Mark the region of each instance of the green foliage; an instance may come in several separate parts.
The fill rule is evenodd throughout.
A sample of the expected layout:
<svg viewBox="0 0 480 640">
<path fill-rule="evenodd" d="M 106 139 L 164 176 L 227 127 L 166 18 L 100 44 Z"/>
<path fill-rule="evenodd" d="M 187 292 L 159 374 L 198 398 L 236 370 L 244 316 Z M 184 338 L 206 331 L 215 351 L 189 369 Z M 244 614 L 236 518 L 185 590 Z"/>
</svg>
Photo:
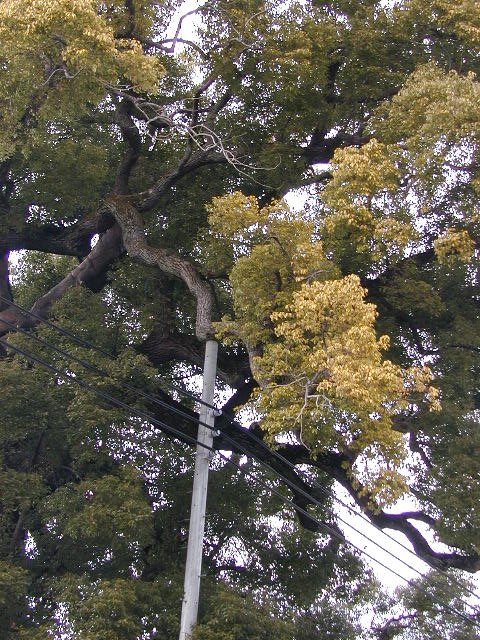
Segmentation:
<svg viewBox="0 0 480 640">
<path fill-rule="evenodd" d="M 280 640 L 286 640 L 292 637 L 293 624 L 273 617 L 267 607 L 259 607 L 247 596 L 242 596 L 230 590 L 222 589 L 209 601 L 208 613 L 193 635 L 194 640 L 245 640 L 249 638 L 256 638 L 264 640 L 274 637 Z"/>
<path fill-rule="evenodd" d="M 140 487 L 138 475 L 126 467 L 116 475 L 106 475 L 96 479 L 89 479 L 79 483 L 65 485 L 43 501 L 38 508 L 50 536 L 56 540 L 60 554 L 76 568 L 96 570 L 102 573 L 102 565 L 107 564 L 109 574 L 113 569 L 120 573 L 128 571 L 135 556 L 135 551 L 149 544 L 152 534 L 152 518 L 151 509 Z"/>
<path fill-rule="evenodd" d="M 71 628 L 67 631 L 73 632 L 73 636 L 87 640 L 96 640 L 100 638 L 107 640 L 130 640 L 138 637 L 143 633 L 153 633 L 155 628 L 164 638 L 173 637 L 178 630 L 168 611 L 171 604 L 167 585 L 155 582 L 146 583 L 138 580 L 118 578 L 91 583 L 71 575 L 59 580 L 56 586 L 58 597 L 66 603 L 72 620 Z"/>
<path fill-rule="evenodd" d="M 32 168 L 37 174 L 30 184 L 25 184 L 22 189 L 22 200 L 29 202 L 29 216 L 31 221 L 42 222 L 53 220 L 76 220 L 81 215 L 89 212 L 104 194 L 109 170 L 105 147 L 90 139 L 73 140 L 64 133 L 55 140 L 51 137 L 47 144 L 34 148 L 30 158 Z M 78 198 L 79 193 L 88 193 L 88 198 Z"/>
<path fill-rule="evenodd" d="M 14 637 L 14 633 L 16 629 L 16 625 L 10 622 L 16 619 L 23 613 L 25 606 L 29 580 L 28 572 L 12 563 L 1 560 L 0 563 L 0 620 L 5 638 L 9 638 Z"/>
<path fill-rule="evenodd" d="M 18 147 L 18 138 L 24 139 L 26 114 L 36 103 L 40 103 L 39 120 L 46 127 L 51 118 L 70 117 L 80 111 L 86 112 L 87 103 L 95 103 L 103 99 L 106 84 L 115 85 L 120 77 L 124 77 L 139 90 L 156 91 L 162 68 L 156 57 L 144 54 L 138 41 L 123 38 L 113 30 L 115 21 L 97 12 L 95 3 L 90 0 L 78 0 L 66 2 L 62 0 L 37 0 L 27 2 L 6 0 L 0 7 L 0 58 L 3 62 L 0 84 L 6 100 L 4 107 L 6 114 L 0 142 L 0 158 L 4 159 L 12 155 Z M 35 133 L 37 139 L 42 129 Z M 148 29 L 148 17 L 144 26 Z"/>
<path fill-rule="evenodd" d="M 372 627 L 378 632 L 373 634 L 374 639 L 388 638 L 400 640 L 422 640 L 426 638 L 442 640 L 446 638 L 453 640 L 473 640 L 478 637 L 477 629 L 469 620 L 472 613 L 471 607 L 467 606 L 462 596 L 462 589 L 469 588 L 469 583 L 460 576 L 456 575 L 456 583 L 447 585 L 443 576 L 430 573 L 406 586 L 398 588 L 393 597 L 386 597 L 378 610 L 382 621 Z M 441 613 L 434 601 L 438 599 L 444 600 L 448 592 L 448 599 L 449 610 Z"/>
<path fill-rule="evenodd" d="M 60 256 L 52 254 L 46 254 L 34 251 L 21 254 L 12 274 L 16 298 L 21 306 L 29 306 L 37 299 L 63 278 L 66 271 L 76 267 L 75 259 L 69 256 Z"/>
<path fill-rule="evenodd" d="M 479 85 L 480 13 L 476 2 L 347 0 L 287 2 L 248 0 L 206 2 L 196 11 L 192 36 L 183 25 L 174 38 L 180 0 L 2 0 L 0 8 L 0 249 L 26 248 L 10 273 L 16 303 L 49 302 L 48 293 L 88 255 L 95 231 L 93 221 L 113 192 L 141 210 L 147 243 L 193 269 L 215 294 L 215 330 L 223 342 L 219 375 L 241 395 L 252 375 L 259 388 L 246 400 L 268 444 L 301 453 L 310 480 L 332 489 L 334 477 L 346 483 L 361 504 L 376 512 L 410 491 L 433 524 L 432 533 L 459 553 L 480 553 L 478 503 L 480 492 L 478 267 L 480 167 Z M 153 405 L 134 390 L 157 393 L 164 378 L 187 385 L 201 363 L 202 347 L 194 338 L 196 300 L 185 280 L 122 255 L 89 286 L 71 285 L 48 309 L 50 319 L 115 356 L 113 361 L 42 324 L 7 336 L 11 345 L 34 353 L 62 372 L 49 371 L 10 350 L 0 353 L 0 627 L 7 640 L 132 640 L 177 637 L 193 466 L 193 453 L 134 410 L 151 411 Z M 205 536 L 204 581 L 197 640 L 430 638 L 471 639 L 470 629 L 434 602 L 446 597 L 439 584 L 424 581 L 390 599 L 377 592 L 359 559 L 333 537 L 304 530 L 282 500 L 254 482 L 258 479 L 292 497 L 274 476 L 235 452 L 233 459 L 247 475 L 218 458 L 213 458 Z M 314 516 L 336 528 L 333 499 L 323 495 Z M 192 435 L 193 426 L 155 405 L 159 417 Z M 303 210 L 289 208 L 283 198 L 293 187 L 307 198 Z M 368 606 L 378 615 L 371 629 L 362 628 Z M 144 204 L 157 188 L 162 194 L 152 207 Z M 456 589 L 449 602 L 464 611 Z M 107 396 L 119 397 L 131 410 L 120 407 Z M 0 287 L 7 292 L 1 261 Z M 45 342 L 68 352 L 52 351 Z"/>
</svg>

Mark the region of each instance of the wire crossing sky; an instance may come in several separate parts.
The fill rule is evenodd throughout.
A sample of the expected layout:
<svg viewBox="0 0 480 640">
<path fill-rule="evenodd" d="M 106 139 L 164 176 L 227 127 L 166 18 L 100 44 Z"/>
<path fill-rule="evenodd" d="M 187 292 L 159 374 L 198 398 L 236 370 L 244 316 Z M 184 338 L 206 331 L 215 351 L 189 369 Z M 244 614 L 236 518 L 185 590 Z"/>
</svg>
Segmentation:
<svg viewBox="0 0 480 640">
<path fill-rule="evenodd" d="M 192 444 L 198 444 L 197 440 L 147 412 L 130 406 L 118 398 L 97 388 L 76 375 L 72 376 L 69 372 L 58 368 L 41 358 L 0 338 L 0 343 L 45 368 L 60 376 L 65 380 L 74 383 L 132 414 L 144 419 L 173 436 Z M 368 558 L 407 584 L 419 590 L 419 586 L 354 543 L 348 540 L 335 528 L 320 520 L 272 487 L 244 469 L 229 458 L 214 448 L 208 449 L 216 452 L 226 463 L 234 466 L 241 472 L 278 497 L 298 512 L 311 519 L 323 530 L 350 546 L 362 555 Z M 319 506 L 324 505 L 273 468 L 254 456 L 242 445 L 223 432 L 222 437 L 236 449 L 253 458 L 262 466 L 272 472 L 287 486 Z M 106 376 L 106 372 L 86 361 L 55 346 L 30 332 L 20 329 L 23 334 L 60 354 L 77 362 L 97 375 Z M 121 383 L 122 387 L 134 391 L 140 396 L 198 424 L 198 418 L 171 405 L 154 396 L 125 383 Z M 338 516 L 336 518 L 407 567 L 421 575 L 420 571 L 385 547 L 369 539 L 367 535 Z M 466 602 L 465 603 L 473 612 L 468 616 L 452 607 L 446 602 L 437 600 L 443 608 L 473 625 L 478 625 L 475 619 L 478 615 L 478 608 Z M 107 352 L 98 349 L 95 345 L 76 336 L 63 328 L 49 321 L 48 324 L 54 329 L 89 348 L 100 351 L 105 355 Z M 442 573 L 443 577 L 447 578 L 447 584 L 442 585 L 442 591 L 448 597 L 448 579 L 455 581 L 453 576 Z M 319 485 L 314 485 L 323 490 L 338 503 L 338 498 Z M 242 433 L 246 432 L 249 437 L 256 438 L 247 430 L 242 429 Z M 17 305 L 26 314 L 30 314 L 27 310 Z M 478 596 L 471 590 L 467 589 L 471 595 Z M 430 577 L 426 576 L 428 582 Z M 256 441 L 261 442 L 257 437 Z"/>
<path fill-rule="evenodd" d="M 362 520 L 372 526 L 389 540 L 395 543 L 414 558 L 429 566 L 425 561 L 419 558 L 411 549 L 369 520 L 365 515 L 360 513 L 330 490 L 313 480 L 312 486 L 352 513 L 357 518 Z M 26 315 L 35 318 L 78 344 L 93 350 L 114 360 L 115 356 L 58 325 L 30 311 L 19 305 L 12 303 L 12 305 Z M 102 376 L 108 375 L 105 371 L 78 357 L 59 348 L 36 335 L 5 321 L 6 324 L 26 335 L 31 339 L 82 365 L 86 369 Z M 183 408 L 179 408 L 155 396 L 124 382 L 119 383 L 124 388 L 130 390 L 177 415 L 181 416 L 195 423 L 209 427 Z M 264 448 L 270 455 L 279 460 L 298 474 L 304 475 L 304 472 L 274 449 L 269 449 L 265 443 L 250 430 L 242 428 L 240 424 L 223 412 L 221 413 L 227 421 L 254 442 Z M 377 548 L 394 557 L 403 565 L 418 575 L 423 575 L 419 569 L 406 561 L 392 555 L 391 550 L 377 542 L 373 542 L 366 534 L 350 523 L 345 521 L 341 516 L 337 516 L 339 520 L 357 534 L 373 543 Z M 196 396 L 164 379 L 162 383 L 165 387 L 176 392 L 218 411 L 218 407 L 213 407 Z M 223 437 L 237 448 L 242 446 L 229 436 L 222 432 Z M 479 599 L 478 593 L 462 584 L 463 589 L 475 598 Z M 459 585 L 454 576 L 442 572 L 442 575 Z M 243 446 L 242 451 L 251 456 L 247 449 Z M 274 473 L 278 474 L 278 471 L 267 465 Z M 293 483 L 288 479 L 284 479 L 294 488 Z M 266 465 L 264 461 L 258 460 L 261 464 Z M 303 492 L 306 498 L 310 495 Z"/>
</svg>

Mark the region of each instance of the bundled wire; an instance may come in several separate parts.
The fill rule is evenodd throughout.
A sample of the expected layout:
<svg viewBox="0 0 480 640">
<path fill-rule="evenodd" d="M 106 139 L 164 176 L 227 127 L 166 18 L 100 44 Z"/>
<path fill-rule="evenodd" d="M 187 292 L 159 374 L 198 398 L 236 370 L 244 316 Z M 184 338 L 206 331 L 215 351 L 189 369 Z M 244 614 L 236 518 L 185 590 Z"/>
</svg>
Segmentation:
<svg viewBox="0 0 480 640">
<path fill-rule="evenodd" d="M 446 574 L 417 556 L 410 548 L 389 534 L 363 514 L 337 496 L 332 490 L 309 478 L 310 486 L 319 491 L 346 509 L 356 517 L 364 521 L 373 527 L 388 539 L 403 549 L 417 560 L 421 560 L 425 565 L 436 570 L 448 582 L 455 583 L 462 591 L 479 600 L 478 594 L 467 586 L 461 583 L 454 576 Z M 19 305 L 8 300 L 0 295 L 0 299 L 14 307 L 27 317 L 31 317 L 58 332 L 81 346 L 97 352 L 112 360 L 116 359 L 114 355 L 98 346 L 68 330 Z M 274 449 L 269 448 L 265 442 L 249 430 L 244 428 L 229 415 L 222 411 L 222 416 L 238 431 L 267 452 L 269 456 L 274 458 L 293 471 L 297 477 L 303 476 L 304 472 L 284 456 Z M 312 495 L 284 476 L 276 469 L 244 447 L 233 438 L 221 431 L 222 437 L 236 448 L 274 473 L 293 490 L 305 497 L 314 504 L 320 504 Z M 119 382 L 120 386 L 131 391 L 179 416 L 211 429 L 212 427 L 200 421 L 184 408 L 180 409 L 165 401 L 125 382 Z M 85 368 L 101 376 L 108 376 L 109 374 L 83 359 L 77 357 L 53 345 L 33 334 L 5 320 L 1 320 L 9 327 L 26 335 L 63 356 L 72 359 Z M 420 576 L 426 577 L 418 568 L 398 557 L 378 542 L 373 542 L 370 537 L 342 518 L 337 515 L 339 521 L 389 555 L 393 557 L 410 570 Z M 205 402 L 193 394 L 172 384 L 166 380 L 162 380 L 162 385 L 173 392 L 186 397 L 219 413 L 216 407 Z M 426 580 L 431 580 L 427 575 Z"/>
<path fill-rule="evenodd" d="M 105 401 L 145 420 L 167 433 L 187 443 L 203 447 L 213 452 L 217 450 L 199 442 L 193 437 L 181 431 L 141 409 L 135 408 L 106 392 L 86 382 L 77 375 L 73 376 L 67 372 L 59 369 L 43 359 L 1 339 L 2 345 L 24 356 L 30 361 L 40 365 L 64 379 L 92 392 Z M 320 528 L 390 572 L 403 581 L 419 590 L 419 586 L 347 539 L 337 530 L 314 516 L 290 499 L 241 467 L 228 457 L 217 451 L 218 455 L 228 464 L 235 466 L 240 472 L 249 477 L 313 522 Z M 296 494 L 306 498 L 311 503 L 324 507 L 322 503 L 304 489 L 264 461 L 260 459 L 229 435 L 221 431 L 222 438 L 231 444 L 234 450 L 239 450 L 273 473 Z M 2 320 L 6 325 L 65 357 L 76 362 L 102 378 L 110 376 L 107 372 L 92 364 L 7 321 Z M 201 424 L 213 430 L 217 429 L 199 421 L 195 416 L 133 386 L 120 380 L 119 385 L 152 402 L 196 424 Z M 110 353 L 77 336 L 71 332 L 17 305 L 12 305 L 24 313 L 44 322 L 52 328 L 83 346 L 115 359 Z M 403 560 L 337 515 L 337 519 L 393 558 L 419 575 L 424 575 L 419 570 Z M 241 430 L 242 434 L 252 438 L 256 443 L 266 448 L 267 452 L 289 466 L 297 473 L 297 468 L 282 455 L 271 449 L 259 438 L 228 417 L 234 426 Z M 453 608 L 447 603 L 437 599 L 439 604 L 452 613 L 477 626 L 474 619 Z M 318 485 L 318 489 L 358 515 L 357 512 L 324 487 Z M 475 592 L 455 581 L 463 589 L 478 597 Z M 207 405 L 193 395 L 186 392 L 188 396 L 201 403 Z M 169 387 L 178 392 L 184 391 L 168 383 Z M 379 528 L 380 531 L 402 546 L 399 542 Z M 404 548 L 414 555 L 408 547 Z M 428 581 L 429 576 L 423 576 Z M 442 586 L 444 593 L 448 594 Z"/>
</svg>

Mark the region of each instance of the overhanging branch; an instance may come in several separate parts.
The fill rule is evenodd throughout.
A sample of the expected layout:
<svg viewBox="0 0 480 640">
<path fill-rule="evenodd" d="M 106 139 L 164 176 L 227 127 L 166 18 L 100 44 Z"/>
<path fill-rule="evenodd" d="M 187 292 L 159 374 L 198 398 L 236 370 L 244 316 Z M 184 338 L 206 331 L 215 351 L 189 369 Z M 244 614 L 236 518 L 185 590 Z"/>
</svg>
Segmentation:
<svg viewBox="0 0 480 640">
<path fill-rule="evenodd" d="M 86 258 L 74 269 L 65 276 L 61 281 L 35 302 L 31 311 L 41 318 L 46 318 L 53 303 L 62 297 L 67 290 L 74 286 L 82 284 L 89 285 L 101 276 L 114 260 L 120 256 L 123 250 L 121 242 L 121 234 L 119 226 L 115 225 L 100 237 L 98 241 Z M 4 335 L 12 330 L 10 324 L 14 324 L 25 328 L 35 326 L 40 320 L 31 316 L 27 316 L 17 309 L 10 306 L 0 312 L 0 335 Z M 6 322 L 2 323 L 3 318 Z"/>
</svg>

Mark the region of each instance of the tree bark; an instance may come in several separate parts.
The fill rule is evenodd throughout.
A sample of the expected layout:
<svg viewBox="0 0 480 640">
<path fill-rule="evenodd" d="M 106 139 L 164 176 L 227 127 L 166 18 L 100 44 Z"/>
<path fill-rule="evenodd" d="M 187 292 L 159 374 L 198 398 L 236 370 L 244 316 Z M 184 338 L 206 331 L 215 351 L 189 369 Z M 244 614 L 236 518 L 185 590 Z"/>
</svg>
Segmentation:
<svg viewBox="0 0 480 640">
<path fill-rule="evenodd" d="M 0 312 L 0 336 L 12 331 L 11 323 L 26 328 L 34 326 L 42 319 L 47 317 L 52 304 L 63 296 L 66 291 L 72 287 L 83 284 L 87 286 L 95 282 L 122 253 L 121 236 L 120 228 L 116 225 L 101 236 L 86 258 L 61 281 L 35 302 L 30 311 L 39 317 L 27 316 L 16 308 L 9 306 Z"/>
<path fill-rule="evenodd" d="M 196 337 L 203 342 L 213 335 L 211 322 L 214 299 L 211 287 L 203 280 L 198 272 L 189 261 L 170 250 L 158 247 L 153 247 L 148 244 L 145 234 L 142 217 L 137 209 L 130 203 L 128 198 L 111 196 L 108 200 L 107 205 L 118 222 L 122 231 L 123 242 L 128 254 L 134 259 L 144 264 L 158 267 L 161 271 L 180 278 L 185 284 L 196 299 Z"/>
</svg>

